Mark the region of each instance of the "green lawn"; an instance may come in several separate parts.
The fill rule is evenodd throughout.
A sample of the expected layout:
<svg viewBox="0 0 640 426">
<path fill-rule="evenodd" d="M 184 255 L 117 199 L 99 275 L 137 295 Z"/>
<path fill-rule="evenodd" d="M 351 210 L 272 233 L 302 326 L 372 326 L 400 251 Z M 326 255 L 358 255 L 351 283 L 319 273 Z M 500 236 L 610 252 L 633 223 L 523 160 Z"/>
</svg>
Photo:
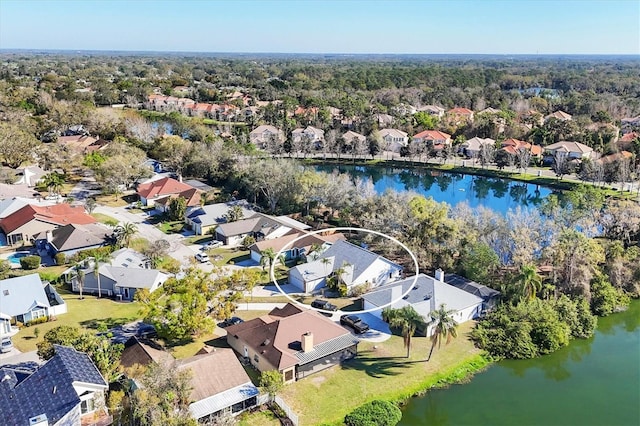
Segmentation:
<svg viewBox="0 0 640 426">
<path fill-rule="evenodd" d="M 261 411 L 250 412 L 246 412 L 242 414 L 238 417 L 238 426 L 279 426 L 281 423 L 270 410 L 265 409 Z"/>
<path fill-rule="evenodd" d="M 108 215 L 100 213 L 92 213 L 91 216 L 95 218 L 98 222 L 111 226 L 114 226 L 118 224 L 118 220 Z"/>
<path fill-rule="evenodd" d="M 82 301 L 77 294 L 58 289 L 60 294 L 67 304 L 68 313 L 57 316 L 57 320 L 29 327 L 23 327 L 17 335 L 12 338 L 14 345 L 22 352 L 36 350 L 36 344 L 48 330 L 63 325 L 83 327 L 88 329 L 97 330 L 100 325 L 111 327 L 138 319 L 138 303 L 132 303 L 116 302 L 106 298 L 98 299 L 94 296 L 85 296 Z M 36 326 L 39 330 L 39 338 L 33 337 Z"/>
<path fill-rule="evenodd" d="M 363 342 L 358 346 L 359 354 L 355 359 L 348 361 L 341 366 L 328 369 L 286 386 L 281 393 L 282 397 L 300 417 L 301 423 L 305 425 L 327 424 L 341 424 L 344 416 L 355 408 L 373 399 L 402 400 L 435 384 L 459 369 L 463 365 L 480 357 L 480 352 L 466 337 L 473 326 L 473 321 L 459 326 L 459 337 L 448 344 L 436 349 L 430 361 L 426 362 L 430 347 L 430 340 L 423 337 L 416 337 L 412 339 L 411 357 L 407 359 L 401 336 L 395 336 L 382 343 Z"/>
<path fill-rule="evenodd" d="M 182 221 L 167 221 L 161 223 L 157 225 L 160 230 L 166 234 L 179 233 L 184 229 L 185 225 L 186 224 Z"/>
</svg>

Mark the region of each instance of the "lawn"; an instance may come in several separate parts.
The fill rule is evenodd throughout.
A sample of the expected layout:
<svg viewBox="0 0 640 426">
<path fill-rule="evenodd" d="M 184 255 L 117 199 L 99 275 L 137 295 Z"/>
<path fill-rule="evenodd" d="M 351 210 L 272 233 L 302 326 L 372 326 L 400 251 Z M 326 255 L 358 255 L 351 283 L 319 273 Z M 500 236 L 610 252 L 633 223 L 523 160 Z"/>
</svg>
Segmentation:
<svg viewBox="0 0 640 426">
<path fill-rule="evenodd" d="M 250 412 L 246 412 L 242 414 L 238 417 L 239 422 L 238 423 L 239 426 L 279 426 L 281 423 L 270 410 L 265 410 Z"/>
<path fill-rule="evenodd" d="M 103 325 L 109 328 L 117 325 L 126 323 L 138 319 L 138 303 L 130 303 L 116 302 L 106 298 L 98 299 L 94 296 L 86 296 L 81 301 L 78 295 L 65 290 L 57 289 L 67 304 L 68 313 L 57 316 L 57 320 L 29 327 L 23 327 L 17 335 L 12 338 L 14 345 L 22 352 L 36 350 L 36 343 L 43 338 L 44 334 L 51 329 L 63 325 L 83 327 L 88 329 L 97 330 L 99 326 Z M 39 337 L 35 338 L 34 331 L 37 326 L 39 333 Z"/>
<path fill-rule="evenodd" d="M 167 221 L 158 224 L 157 226 L 164 234 L 181 233 L 186 225 L 183 221 Z"/>
<path fill-rule="evenodd" d="M 100 213 L 92 213 L 91 216 L 95 218 L 98 222 L 105 224 L 109 226 L 117 226 L 119 222 L 118 220 L 108 215 Z"/>
<path fill-rule="evenodd" d="M 343 417 L 357 407 L 373 399 L 400 400 L 408 397 L 438 382 L 466 363 L 479 357 L 480 351 L 466 338 L 475 323 L 469 322 L 460 326 L 458 338 L 440 348 L 436 348 L 430 361 L 426 362 L 431 344 L 429 339 L 422 337 L 416 337 L 412 339 L 411 357 L 407 359 L 401 336 L 395 336 L 382 343 L 363 342 L 358 346 L 359 354 L 355 359 L 348 361 L 339 367 L 331 368 L 289 385 L 280 393 L 283 398 L 299 416 L 302 424 L 313 425 L 325 422 L 329 424 L 341 424 Z"/>
</svg>

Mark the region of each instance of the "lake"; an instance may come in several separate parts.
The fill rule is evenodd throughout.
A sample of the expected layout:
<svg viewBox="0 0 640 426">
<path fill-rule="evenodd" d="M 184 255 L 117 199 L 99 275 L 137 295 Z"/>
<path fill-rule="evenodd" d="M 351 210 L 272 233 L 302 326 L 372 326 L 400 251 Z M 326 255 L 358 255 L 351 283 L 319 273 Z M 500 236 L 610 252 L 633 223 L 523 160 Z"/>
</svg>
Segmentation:
<svg viewBox="0 0 640 426">
<path fill-rule="evenodd" d="M 635 300 L 627 311 L 599 319 L 599 325 L 593 338 L 586 340 L 573 340 L 569 346 L 550 355 L 530 360 L 504 360 L 473 377 L 470 383 L 432 391 L 422 397 L 412 399 L 403 410 L 403 417 L 399 425 L 408 426 L 481 425 L 635 425 L 640 425 L 640 301 Z"/>
<path fill-rule="evenodd" d="M 468 203 L 470 207 L 485 206 L 503 214 L 509 210 L 518 207 L 535 207 L 547 196 L 551 193 L 551 189 L 532 184 L 505 179 L 419 169 L 409 169 L 378 166 L 332 165 L 315 166 L 316 170 L 330 173 L 334 171 L 348 174 L 355 178 L 371 179 L 377 192 L 384 193 L 388 188 L 399 192 L 406 191 L 413 191 L 427 197 L 431 197 L 438 202 L 445 202 L 453 206 L 462 202 Z"/>
</svg>

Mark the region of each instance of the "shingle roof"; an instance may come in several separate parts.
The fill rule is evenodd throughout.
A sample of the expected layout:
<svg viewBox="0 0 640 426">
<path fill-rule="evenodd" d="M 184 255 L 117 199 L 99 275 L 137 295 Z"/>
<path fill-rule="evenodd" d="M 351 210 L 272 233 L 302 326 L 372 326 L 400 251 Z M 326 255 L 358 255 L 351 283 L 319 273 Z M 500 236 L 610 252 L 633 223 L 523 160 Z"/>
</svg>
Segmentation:
<svg viewBox="0 0 640 426">
<path fill-rule="evenodd" d="M 120 359 L 120 365 L 125 368 L 130 368 L 137 364 L 142 366 L 146 366 L 153 362 L 159 364 L 172 364 L 174 360 L 173 356 L 153 342 L 139 339 L 133 336 L 125 343 L 125 347 Z"/>
<path fill-rule="evenodd" d="M 112 231 L 101 224 L 77 225 L 70 224 L 52 231 L 52 239 L 50 243 L 58 252 L 103 245 L 107 242 Z M 40 233 L 35 239 L 43 239 L 47 237 Z"/>
<path fill-rule="evenodd" d="M 45 413 L 50 424 L 56 423 L 81 403 L 74 384 L 87 385 L 103 390 L 107 390 L 107 384 L 93 363 L 87 355 L 72 348 L 54 345 L 56 354 L 36 371 L 19 382 L 16 375 L 7 367 L 0 369 L 3 378 L 8 375 L 9 379 L 0 381 L 0 418 L 5 425 L 28 425 L 31 418 Z"/>
<path fill-rule="evenodd" d="M 149 199 L 164 195 L 177 194 L 192 189 L 190 186 L 169 177 L 164 177 L 159 179 L 139 185 L 137 192 L 139 196 L 144 198 Z"/>
<path fill-rule="evenodd" d="M 435 130 L 426 130 L 424 131 L 419 133 L 413 136 L 414 139 L 417 138 L 428 140 L 448 140 L 452 136 L 446 133 Z"/>
<path fill-rule="evenodd" d="M 248 218 L 233 222 L 220 224 L 217 229 L 224 235 L 227 237 L 239 235 L 252 232 L 262 232 L 265 236 L 282 227 L 293 228 L 293 224 L 289 221 L 284 221 L 279 218 L 259 213 L 255 213 Z"/>
<path fill-rule="evenodd" d="M 500 296 L 500 292 L 456 274 L 445 274 L 444 281 L 448 284 L 475 295 L 486 301 L 491 298 L 494 298 Z"/>
<path fill-rule="evenodd" d="M 163 283 L 169 277 L 160 271 L 155 269 L 131 268 L 107 265 L 100 265 L 100 274 L 111 279 L 116 282 L 116 286 L 120 287 L 137 288 L 151 288 L 158 279 Z"/>
<path fill-rule="evenodd" d="M 38 273 L 2 280 L 0 280 L 0 312 L 12 316 L 22 315 L 37 306 L 49 308 L 50 305 L 41 280 Z"/>
<path fill-rule="evenodd" d="M 397 129 L 383 129 L 379 131 L 379 133 L 380 137 L 384 138 L 385 136 L 389 135 L 395 138 L 404 138 L 409 137 L 407 133 Z"/>
<path fill-rule="evenodd" d="M 586 153 L 593 152 L 593 149 L 583 144 L 578 142 L 566 141 L 562 141 L 546 146 L 544 150 L 553 151 L 559 150 L 567 152 Z"/>
<path fill-rule="evenodd" d="M 250 207 L 252 206 L 244 199 L 242 200 L 236 200 L 224 203 L 219 203 L 202 206 L 196 209 L 188 215 L 188 218 L 195 223 L 199 223 L 203 226 L 209 226 L 226 222 L 225 216 L 233 206 L 240 206 L 243 213 L 243 217 L 251 217 L 255 212 Z"/>
</svg>

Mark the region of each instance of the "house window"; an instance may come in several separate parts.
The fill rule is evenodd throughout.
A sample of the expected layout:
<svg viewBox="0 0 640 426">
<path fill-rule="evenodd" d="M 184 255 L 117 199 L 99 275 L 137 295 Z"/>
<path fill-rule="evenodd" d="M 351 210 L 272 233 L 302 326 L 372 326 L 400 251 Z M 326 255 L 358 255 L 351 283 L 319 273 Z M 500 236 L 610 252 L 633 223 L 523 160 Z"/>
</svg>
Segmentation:
<svg viewBox="0 0 640 426">
<path fill-rule="evenodd" d="M 285 375 L 284 377 L 285 381 L 289 381 L 293 380 L 293 370 L 287 370 L 289 371 L 285 371 Z"/>
<path fill-rule="evenodd" d="M 37 309 L 32 311 L 32 319 L 35 319 L 40 318 L 46 316 L 46 311 L 43 309 Z"/>
<path fill-rule="evenodd" d="M 254 362 L 259 363 L 259 358 L 257 354 L 255 354 L 253 360 L 254 358 Z"/>
<path fill-rule="evenodd" d="M 95 402 L 93 397 L 93 393 L 86 393 L 81 396 L 81 414 L 83 415 L 95 411 Z"/>
</svg>

